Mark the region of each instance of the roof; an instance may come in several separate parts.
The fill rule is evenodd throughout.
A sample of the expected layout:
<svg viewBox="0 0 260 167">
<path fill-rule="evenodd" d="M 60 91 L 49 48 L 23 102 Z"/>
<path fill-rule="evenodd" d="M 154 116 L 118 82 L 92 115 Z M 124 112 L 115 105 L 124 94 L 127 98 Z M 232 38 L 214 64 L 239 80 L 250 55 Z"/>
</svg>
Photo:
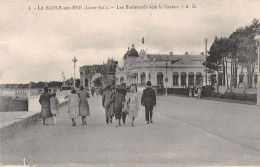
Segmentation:
<svg viewBox="0 0 260 167">
<path fill-rule="evenodd" d="M 134 46 L 134 44 L 133 44 L 131 49 L 128 51 L 128 55 L 126 56 L 131 57 L 139 57 L 139 55 Z"/>
<path fill-rule="evenodd" d="M 123 59 L 127 59 L 127 56 L 129 52 L 129 49 L 124 55 Z"/>
<path fill-rule="evenodd" d="M 179 64 L 179 65 L 186 64 L 196 64 L 196 61 L 203 61 L 205 60 L 205 56 L 199 55 L 177 55 L 161 54 L 148 54 L 147 56 L 152 62 L 155 58 L 156 61 L 171 61 L 181 59 L 175 63 L 176 65 Z"/>
<path fill-rule="evenodd" d="M 128 53 L 128 57 L 139 57 L 139 55 L 135 48 L 134 47 L 130 49 Z"/>
</svg>

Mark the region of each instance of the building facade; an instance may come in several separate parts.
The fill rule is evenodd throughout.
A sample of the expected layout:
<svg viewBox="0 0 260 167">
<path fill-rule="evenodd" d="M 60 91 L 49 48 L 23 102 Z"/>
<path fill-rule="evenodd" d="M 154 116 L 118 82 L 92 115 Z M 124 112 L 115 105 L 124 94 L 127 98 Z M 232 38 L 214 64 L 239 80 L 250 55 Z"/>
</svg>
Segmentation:
<svg viewBox="0 0 260 167">
<path fill-rule="evenodd" d="M 101 80 L 102 85 L 104 86 L 108 84 L 110 85 L 114 85 L 116 76 L 115 78 L 116 67 L 118 62 L 113 59 L 108 59 L 106 64 L 103 63 L 103 65 L 87 65 L 80 67 L 79 72 L 80 70 L 80 85 L 84 86 L 86 88 L 90 88 L 94 86 L 94 83 L 95 79 L 100 78 Z"/>
<path fill-rule="evenodd" d="M 178 55 L 171 52 L 168 54 L 146 54 L 145 50 L 140 50 L 139 55 L 133 44 L 132 48 L 127 51 L 123 57 L 123 67 L 121 68 L 118 67 L 116 71 L 116 84 L 118 85 L 124 83 L 129 86 L 132 85 L 136 85 L 141 86 L 145 85 L 147 81 L 151 81 L 152 85 L 162 85 L 169 88 L 174 87 L 178 88 L 178 87 L 201 86 L 205 85 L 205 74 L 204 70 L 205 68 L 202 64 L 206 58 L 203 54 L 199 55 L 189 55 L 187 51 L 184 55 Z"/>
</svg>

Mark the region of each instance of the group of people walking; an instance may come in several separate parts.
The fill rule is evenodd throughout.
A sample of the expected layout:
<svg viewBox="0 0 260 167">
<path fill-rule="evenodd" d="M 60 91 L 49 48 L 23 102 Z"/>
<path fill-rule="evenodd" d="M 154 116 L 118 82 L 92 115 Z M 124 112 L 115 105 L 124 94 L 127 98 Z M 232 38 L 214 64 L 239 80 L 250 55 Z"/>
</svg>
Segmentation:
<svg viewBox="0 0 260 167">
<path fill-rule="evenodd" d="M 102 95 L 102 105 L 105 109 L 105 119 L 107 124 L 112 123 L 113 117 L 118 121 L 116 127 L 121 126 L 121 118 L 125 126 L 127 114 L 131 121 L 131 126 L 135 127 L 134 126 L 134 119 L 138 116 L 139 106 L 139 100 L 136 91 L 135 87 L 131 87 L 128 93 L 125 88 L 121 87 L 112 89 L 110 85 L 107 85 L 105 90 Z M 72 121 L 72 126 L 76 126 L 76 119 L 80 116 L 82 120 L 82 126 L 87 125 L 86 117 L 90 115 L 90 111 L 88 102 L 87 98 L 90 98 L 89 92 L 85 91 L 82 85 L 78 94 L 75 89 L 71 89 L 71 93 L 68 97 L 68 110 L 69 116 Z M 39 101 L 41 105 L 41 115 L 43 119 L 43 124 L 46 125 L 52 124 L 57 126 L 56 120 L 56 116 L 58 113 L 58 108 L 59 102 L 57 98 L 55 93 L 52 94 L 48 93 L 48 87 L 44 88 L 44 93 L 40 97 Z M 143 92 L 141 99 L 141 105 L 145 106 L 145 117 L 147 124 L 153 123 L 152 117 L 153 113 L 153 107 L 156 106 L 156 95 L 155 91 L 151 87 L 151 83 L 149 80 L 147 83 L 147 88 Z"/>
<path fill-rule="evenodd" d="M 126 89 L 117 89 L 111 90 L 111 87 L 108 85 L 105 92 L 103 93 L 102 100 L 102 104 L 105 109 L 106 113 L 106 122 L 107 124 L 112 123 L 112 119 L 114 115 L 117 120 L 118 120 L 118 125 L 117 123 L 116 127 L 121 126 L 121 118 L 125 126 L 126 116 L 129 115 L 131 122 L 131 126 L 134 126 L 134 121 L 135 119 L 138 115 L 138 111 L 140 110 L 139 105 L 139 101 L 138 97 L 136 93 L 136 89 L 137 88 L 133 87 L 130 88 L 130 92 L 126 92 Z M 151 88 L 151 83 L 149 80 L 147 83 L 147 87 L 143 92 L 141 99 L 141 105 L 145 106 L 145 116 L 147 124 L 152 123 L 153 107 L 156 106 L 156 95 L 155 90 Z"/>
<path fill-rule="evenodd" d="M 48 94 L 48 89 L 49 88 L 45 87 L 43 92 L 40 97 L 39 102 L 41 105 L 41 116 L 43 119 L 43 125 L 48 125 L 50 124 L 57 125 L 56 122 L 56 116 L 58 113 L 58 108 L 59 102 L 56 96 L 56 93 L 50 94 L 49 92 Z"/>
<path fill-rule="evenodd" d="M 84 87 L 82 85 L 79 92 L 77 94 L 75 89 L 72 89 L 71 92 L 68 97 L 68 110 L 69 116 L 72 121 L 72 126 L 76 126 L 76 118 L 81 117 L 82 121 L 82 126 L 87 125 L 86 118 L 86 117 L 90 115 L 89 105 L 88 102 L 87 98 L 89 98 L 90 97 L 88 92 L 84 91 Z M 59 102 L 57 98 L 56 97 L 56 93 L 50 94 L 47 87 L 45 87 L 43 93 L 40 97 L 39 102 L 41 105 L 41 116 L 43 119 L 43 125 L 56 125 L 57 127 L 56 118 L 56 114 L 58 114 Z"/>
</svg>

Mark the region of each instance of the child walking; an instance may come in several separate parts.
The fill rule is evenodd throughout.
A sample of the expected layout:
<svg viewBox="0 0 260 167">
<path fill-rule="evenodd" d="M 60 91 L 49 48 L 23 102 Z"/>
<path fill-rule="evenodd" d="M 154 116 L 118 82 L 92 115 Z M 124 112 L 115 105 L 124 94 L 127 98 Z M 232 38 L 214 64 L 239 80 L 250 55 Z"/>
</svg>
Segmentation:
<svg viewBox="0 0 260 167">
<path fill-rule="evenodd" d="M 56 96 L 56 93 L 53 93 L 51 98 L 50 99 L 50 105 L 52 117 L 52 124 L 56 126 L 57 126 L 56 120 L 56 116 L 58 113 L 58 108 L 59 102 Z"/>
</svg>

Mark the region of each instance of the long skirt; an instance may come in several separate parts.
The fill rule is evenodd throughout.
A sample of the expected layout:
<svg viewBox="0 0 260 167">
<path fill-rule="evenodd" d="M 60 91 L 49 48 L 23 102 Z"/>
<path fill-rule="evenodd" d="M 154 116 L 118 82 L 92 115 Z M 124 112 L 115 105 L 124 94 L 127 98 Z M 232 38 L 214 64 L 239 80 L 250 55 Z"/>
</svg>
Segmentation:
<svg viewBox="0 0 260 167">
<path fill-rule="evenodd" d="M 79 116 L 89 116 L 90 115 L 89 106 L 88 102 L 80 102 L 79 107 Z"/>
<path fill-rule="evenodd" d="M 79 107 L 75 106 L 71 106 L 70 108 L 69 106 L 69 117 L 72 118 L 78 118 L 79 116 Z"/>
<path fill-rule="evenodd" d="M 137 106 L 129 106 L 129 116 L 130 118 L 135 117 L 139 116 L 138 115 L 138 111 L 136 107 Z"/>
<path fill-rule="evenodd" d="M 42 106 L 41 111 L 41 117 L 44 118 L 48 118 L 52 116 L 51 111 L 49 106 Z"/>
<path fill-rule="evenodd" d="M 109 106 L 105 108 L 106 116 L 107 117 L 113 116 L 114 114 L 113 109 L 113 105 L 112 105 L 110 106 Z"/>
<path fill-rule="evenodd" d="M 122 108 L 118 107 L 120 108 L 114 108 L 114 112 L 116 120 L 117 119 L 121 119 L 122 112 Z"/>
</svg>

